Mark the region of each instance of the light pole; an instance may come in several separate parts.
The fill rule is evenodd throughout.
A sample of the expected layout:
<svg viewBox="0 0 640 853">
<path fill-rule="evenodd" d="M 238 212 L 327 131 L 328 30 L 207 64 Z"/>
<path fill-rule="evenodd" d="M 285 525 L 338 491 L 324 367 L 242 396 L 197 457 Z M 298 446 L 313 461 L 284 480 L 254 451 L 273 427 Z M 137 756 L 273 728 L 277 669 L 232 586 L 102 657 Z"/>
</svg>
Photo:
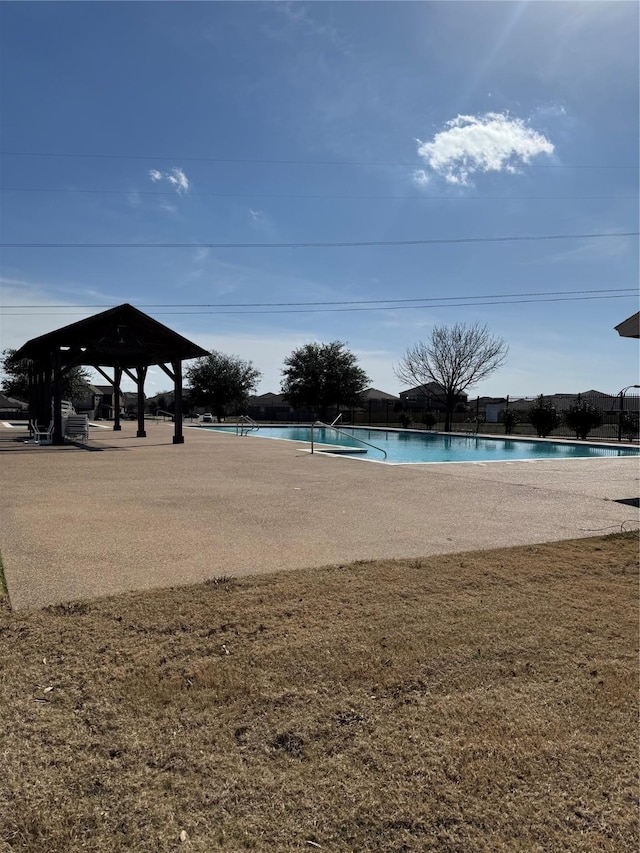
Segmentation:
<svg viewBox="0 0 640 853">
<path fill-rule="evenodd" d="M 632 384 L 624 387 L 618 394 L 619 398 L 618 426 L 618 441 L 622 441 L 622 418 L 624 402 L 624 397 L 626 392 L 631 388 L 640 388 L 640 385 L 636 384 Z"/>
</svg>

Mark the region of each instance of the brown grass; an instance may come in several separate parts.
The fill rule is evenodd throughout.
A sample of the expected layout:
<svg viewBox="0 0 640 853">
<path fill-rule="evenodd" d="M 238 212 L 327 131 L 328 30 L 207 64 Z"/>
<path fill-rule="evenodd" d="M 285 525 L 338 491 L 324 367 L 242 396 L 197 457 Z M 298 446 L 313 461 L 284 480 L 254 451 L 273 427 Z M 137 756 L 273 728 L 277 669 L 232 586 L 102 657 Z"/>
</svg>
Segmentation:
<svg viewBox="0 0 640 853">
<path fill-rule="evenodd" d="M 638 844 L 637 708 L 638 681 L 637 536 L 625 535 L 410 561 L 375 562 L 237 580 L 225 579 L 195 587 L 71 604 L 33 613 L 0 613 L 0 706 L 1 710 L 0 841 L 10 851 L 305 851 L 552 851 L 636 851 Z"/>
</svg>

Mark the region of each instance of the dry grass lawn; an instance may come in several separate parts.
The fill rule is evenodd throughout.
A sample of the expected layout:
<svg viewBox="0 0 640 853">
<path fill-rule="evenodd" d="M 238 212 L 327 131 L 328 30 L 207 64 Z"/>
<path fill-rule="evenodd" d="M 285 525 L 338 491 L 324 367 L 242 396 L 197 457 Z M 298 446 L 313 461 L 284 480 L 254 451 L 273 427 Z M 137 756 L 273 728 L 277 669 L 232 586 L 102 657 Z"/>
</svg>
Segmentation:
<svg viewBox="0 0 640 853">
<path fill-rule="evenodd" d="M 636 851 L 638 847 L 638 541 L 634 532 L 595 539 L 408 561 L 358 563 L 325 569 L 213 582 L 201 586 L 125 596 L 29 613 L 0 613 L 0 850 L 37 852 L 194 851 L 432 851 L 464 853 L 512 851 Z"/>
</svg>

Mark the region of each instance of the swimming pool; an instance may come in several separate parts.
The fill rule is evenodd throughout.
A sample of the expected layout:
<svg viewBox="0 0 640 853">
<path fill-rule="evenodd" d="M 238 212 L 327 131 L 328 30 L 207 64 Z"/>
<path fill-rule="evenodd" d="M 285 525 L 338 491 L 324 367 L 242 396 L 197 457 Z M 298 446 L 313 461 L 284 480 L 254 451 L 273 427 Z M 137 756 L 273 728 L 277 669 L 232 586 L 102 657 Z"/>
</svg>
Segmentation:
<svg viewBox="0 0 640 853">
<path fill-rule="evenodd" d="M 340 448 L 340 455 L 350 455 L 350 448 L 355 458 L 392 464 L 422 464 L 450 462 L 530 461 L 544 459 L 570 459 L 604 457 L 640 456 L 640 448 L 605 446 L 580 443 L 503 438 L 486 438 L 473 435 L 450 435 L 446 434 L 346 427 L 341 427 L 339 433 L 332 429 L 315 427 L 313 431 L 315 445 Z M 262 426 L 256 431 L 250 432 L 247 437 L 268 438 L 301 442 L 310 447 L 310 426 Z M 237 435 L 236 426 L 198 427 L 208 431 Z M 364 445 L 363 441 L 376 448 Z M 388 454 L 385 459 L 382 449 Z"/>
</svg>

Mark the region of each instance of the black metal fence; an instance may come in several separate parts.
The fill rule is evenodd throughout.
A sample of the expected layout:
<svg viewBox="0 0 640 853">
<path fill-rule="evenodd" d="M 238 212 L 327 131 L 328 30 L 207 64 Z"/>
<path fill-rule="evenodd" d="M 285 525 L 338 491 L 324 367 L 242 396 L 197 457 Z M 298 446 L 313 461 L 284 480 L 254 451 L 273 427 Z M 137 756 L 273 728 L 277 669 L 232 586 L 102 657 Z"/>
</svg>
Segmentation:
<svg viewBox="0 0 640 853">
<path fill-rule="evenodd" d="M 469 400 L 465 408 L 452 414 L 452 430 L 490 434 L 536 437 L 539 433 L 531 419 L 531 410 L 541 402 L 556 413 L 557 425 L 545 433 L 548 437 L 581 438 L 570 413 L 579 407 L 592 414 L 585 420 L 590 423 L 586 431 L 586 439 L 591 440 L 622 441 L 639 441 L 640 395 L 609 395 L 595 394 L 542 395 L 542 397 L 508 396 L 502 399 L 475 398 Z M 400 410 L 392 404 L 372 409 L 343 411 L 343 420 L 356 425 L 389 426 L 442 430 L 444 426 L 444 413 L 426 409 Z"/>
<path fill-rule="evenodd" d="M 531 410 L 541 402 L 555 412 L 557 424 L 543 434 L 549 437 L 572 439 L 584 437 L 593 441 L 639 441 L 640 397 L 636 394 L 607 395 L 595 392 L 583 394 L 529 396 L 509 395 L 504 398 L 473 398 L 458 406 L 452 416 L 452 430 L 458 432 L 537 437 L 539 431 L 531 418 Z M 445 416 L 443 411 L 414 404 L 410 406 L 395 398 L 368 401 L 360 408 L 335 407 L 327 415 L 328 423 L 341 414 L 341 423 L 362 426 L 425 429 L 443 431 L 445 424 Z M 313 411 L 296 411 L 284 405 L 277 409 L 249 410 L 250 416 L 258 422 L 309 423 L 315 419 Z M 586 434 L 577 430 L 569 413 L 577 407 L 584 407 L 591 413 Z"/>
</svg>

